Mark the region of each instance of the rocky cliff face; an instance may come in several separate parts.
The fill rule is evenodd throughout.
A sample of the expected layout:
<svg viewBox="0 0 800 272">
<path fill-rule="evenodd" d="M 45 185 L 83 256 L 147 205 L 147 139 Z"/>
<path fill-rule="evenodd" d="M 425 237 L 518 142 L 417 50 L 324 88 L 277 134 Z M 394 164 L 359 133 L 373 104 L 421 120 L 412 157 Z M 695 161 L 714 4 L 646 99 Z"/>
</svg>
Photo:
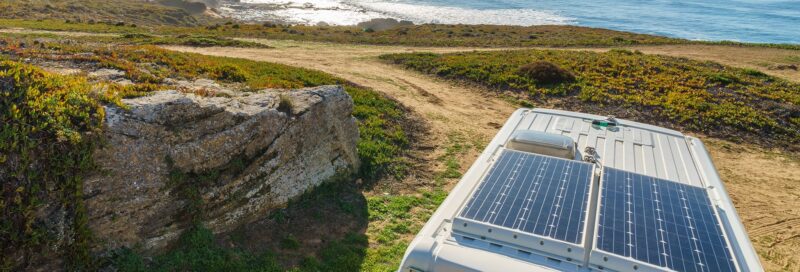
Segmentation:
<svg viewBox="0 0 800 272">
<path fill-rule="evenodd" d="M 85 180 L 84 189 L 90 226 L 99 243 L 109 248 L 138 245 L 148 250 L 158 250 L 177 238 L 183 230 L 198 221 L 217 232 L 229 230 L 263 216 L 272 209 L 286 204 L 290 199 L 327 180 L 351 173 L 357 168 L 356 142 L 358 138 L 357 126 L 351 114 L 353 102 L 340 86 L 325 86 L 291 91 L 265 91 L 253 93 L 236 94 L 231 97 L 204 97 L 172 91 L 165 91 L 146 97 L 124 100 L 130 109 L 106 108 L 106 143 L 94 155 L 100 170 Z"/>
</svg>

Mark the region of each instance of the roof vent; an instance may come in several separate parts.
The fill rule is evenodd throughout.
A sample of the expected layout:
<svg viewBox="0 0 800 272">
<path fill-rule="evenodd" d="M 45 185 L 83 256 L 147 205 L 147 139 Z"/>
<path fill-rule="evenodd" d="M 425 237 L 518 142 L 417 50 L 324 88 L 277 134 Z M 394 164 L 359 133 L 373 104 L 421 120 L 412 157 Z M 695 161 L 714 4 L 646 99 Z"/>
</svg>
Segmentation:
<svg viewBox="0 0 800 272">
<path fill-rule="evenodd" d="M 530 130 L 519 130 L 512 135 L 507 147 L 507 148 L 515 150 L 533 153 L 568 159 L 575 159 L 575 143 L 572 138 L 562 135 Z"/>
</svg>

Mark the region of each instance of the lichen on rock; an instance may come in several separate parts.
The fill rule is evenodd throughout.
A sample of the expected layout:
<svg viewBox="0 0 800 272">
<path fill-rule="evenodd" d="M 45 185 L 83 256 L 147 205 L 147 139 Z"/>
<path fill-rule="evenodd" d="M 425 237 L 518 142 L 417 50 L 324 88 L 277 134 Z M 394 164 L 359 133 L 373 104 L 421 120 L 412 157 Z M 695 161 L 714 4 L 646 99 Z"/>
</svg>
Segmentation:
<svg viewBox="0 0 800 272">
<path fill-rule="evenodd" d="M 174 91 L 165 91 L 149 96 L 123 100 L 128 109 L 106 106 L 105 144 L 94 154 L 99 170 L 85 180 L 84 190 L 91 229 L 105 248 L 139 245 L 146 250 L 160 250 L 178 237 L 181 232 L 192 224 L 199 222 L 216 232 L 226 231 L 254 220 L 271 210 L 286 204 L 290 199 L 334 177 L 354 173 L 358 168 L 357 142 L 358 128 L 352 115 L 353 103 L 349 95 L 338 85 L 294 90 L 266 90 L 249 93 L 237 93 L 230 97 L 206 97 Z M 291 99 L 291 110 L 278 110 L 281 100 Z"/>
</svg>

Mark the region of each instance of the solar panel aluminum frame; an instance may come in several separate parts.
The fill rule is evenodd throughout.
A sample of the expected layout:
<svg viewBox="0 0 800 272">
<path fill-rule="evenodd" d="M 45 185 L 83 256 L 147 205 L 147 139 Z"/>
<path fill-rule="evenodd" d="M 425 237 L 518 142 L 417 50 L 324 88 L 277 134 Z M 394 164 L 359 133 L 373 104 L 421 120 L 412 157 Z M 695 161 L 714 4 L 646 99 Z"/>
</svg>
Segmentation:
<svg viewBox="0 0 800 272">
<path fill-rule="evenodd" d="M 452 226 L 453 232 L 462 236 L 489 241 L 491 243 L 506 244 L 514 248 L 538 253 L 542 255 L 577 264 L 583 266 L 588 253 L 587 246 L 593 238 L 591 229 L 595 223 L 593 215 L 595 206 L 597 181 L 596 166 L 592 164 L 588 191 L 589 195 L 586 201 L 586 208 L 583 212 L 584 220 L 582 228 L 581 242 L 577 244 L 531 233 L 523 232 L 519 230 L 466 218 L 459 216 L 466 207 L 469 198 L 462 204 L 453 220 Z M 503 150 L 501 149 L 495 156 L 491 165 L 481 176 L 481 183 L 487 177 Z M 574 161 L 561 158 L 531 153 L 535 155 L 566 161 Z M 467 195 L 471 197 L 478 189 L 480 183 Z M 586 163 L 580 161 L 575 162 Z"/>
<path fill-rule="evenodd" d="M 593 243 L 591 247 L 590 255 L 588 259 L 588 265 L 603 270 L 621 271 L 652 272 L 675 271 L 667 267 L 662 267 L 638 260 L 632 257 L 627 257 L 608 252 L 598 248 L 598 243 L 597 238 L 600 228 L 596 226 L 601 222 L 600 215 L 601 217 L 600 204 L 602 203 L 603 187 L 602 185 L 605 181 L 605 170 L 600 175 L 600 180 L 597 189 L 597 196 L 595 206 L 596 210 L 593 221 L 594 224 L 591 239 Z M 724 227 L 721 231 L 725 239 L 726 244 L 731 248 L 731 242 Z M 714 208 L 714 215 L 717 221 L 721 220 L 718 210 Z M 736 260 L 733 263 L 737 271 L 743 271 Z M 715 199 L 711 197 L 709 189 L 703 188 L 712 200 L 712 204 Z"/>
</svg>

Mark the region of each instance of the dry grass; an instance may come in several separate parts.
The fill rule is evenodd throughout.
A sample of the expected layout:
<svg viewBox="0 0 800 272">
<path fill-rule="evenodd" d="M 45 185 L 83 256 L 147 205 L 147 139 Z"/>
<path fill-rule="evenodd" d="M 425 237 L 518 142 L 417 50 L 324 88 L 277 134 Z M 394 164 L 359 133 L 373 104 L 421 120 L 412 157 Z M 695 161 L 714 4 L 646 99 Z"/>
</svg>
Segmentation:
<svg viewBox="0 0 800 272">
<path fill-rule="evenodd" d="M 192 26 L 200 24 L 205 18 L 196 17 L 181 9 L 177 8 L 164 6 L 140 0 L 2 0 L 0 4 L 0 18 L 9 19 L 42 20 L 51 20 L 56 19 L 63 24 L 66 20 L 91 24 L 107 22 L 111 24 L 138 25 L 169 25 Z"/>
</svg>

